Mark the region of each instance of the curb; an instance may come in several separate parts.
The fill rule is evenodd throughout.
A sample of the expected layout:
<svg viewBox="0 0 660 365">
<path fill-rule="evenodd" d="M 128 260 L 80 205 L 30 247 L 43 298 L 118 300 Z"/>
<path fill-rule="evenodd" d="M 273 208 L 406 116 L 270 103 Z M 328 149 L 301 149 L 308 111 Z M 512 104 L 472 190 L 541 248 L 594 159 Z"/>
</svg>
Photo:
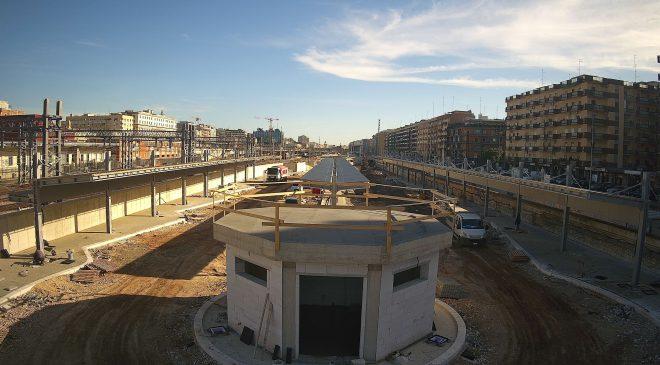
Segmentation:
<svg viewBox="0 0 660 365">
<path fill-rule="evenodd" d="M 466 349 L 466 326 L 464 321 L 460 315 L 448 304 L 436 298 L 434 302 L 438 304 L 451 315 L 457 325 L 457 334 L 456 338 L 448 349 L 443 354 L 427 363 L 429 365 L 441 365 L 448 364 L 461 354 Z"/>
<path fill-rule="evenodd" d="M 563 280 L 581 288 L 586 289 L 620 304 L 632 307 L 636 312 L 650 320 L 658 327 L 660 327 L 660 317 L 653 314 L 644 307 L 636 303 L 609 290 L 563 274 L 548 268 L 535 257 L 523 248 L 517 241 L 502 230 L 496 223 L 489 221 L 494 228 L 515 248 L 525 253 L 536 268 L 544 274 L 553 277 Z"/>
<path fill-rule="evenodd" d="M 206 335 L 203 328 L 203 319 L 206 312 L 214 303 L 227 296 L 225 292 L 208 300 L 200 307 L 195 316 L 193 324 L 193 328 L 196 342 L 199 347 L 217 363 L 227 365 L 235 365 L 243 363 L 232 358 L 215 347 Z M 443 354 L 427 363 L 427 365 L 441 365 L 448 364 L 461 354 L 464 350 L 466 346 L 466 326 L 461 316 L 450 306 L 446 303 L 436 298 L 434 301 L 450 314 L 454 320 L 457 326 L 457 333 L 456 338 L 448 349 Z"/>
<path fill-rule="evenodd" d="M 236 360 L 221 351 L 213 345 L 208 336 L 206 336 L 203 326 L 203 319 L 206 312 L 213 304 L 226 296 L 226 294 L 221 294 L 208 300 L 199 308 L 194 317 L 193 328 L 196 343 L 200 348 L 203 351 L 217 363 L 227 365 L 231 365 L 244 364 Z"/>
<path fill-rule="evenodd" d="M 139 235 L 163 228 L 185 222 L 185 219 L 180 218 L 173 221 L 165 223 L 121 236 L 113 238 L 108 240 L 95 243 L 81 247 L 86 257 L 86 261 L 83 263 L 46 276 L 24 285 L 20 287 L 0 298 L 0 306 L 8 301 L 24 294 L 31 290 L 35 285 L 52 278 L 73 273 L 93 261 L 93 258 L 88 250 L 101 247 Z"/>
</svg>

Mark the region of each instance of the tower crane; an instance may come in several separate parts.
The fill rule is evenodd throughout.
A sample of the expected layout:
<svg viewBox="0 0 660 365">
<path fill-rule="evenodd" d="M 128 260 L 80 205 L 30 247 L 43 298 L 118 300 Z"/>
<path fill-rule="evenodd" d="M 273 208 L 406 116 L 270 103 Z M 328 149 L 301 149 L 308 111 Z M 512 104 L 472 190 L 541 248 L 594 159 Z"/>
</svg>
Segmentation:
<svg viewBox="0 0 660 365">
<path fill-rule="evenodd" d="M 274 155 L 275 153 L 274 135 L 273 124 L 274 121 L 278 121 L 281 119 L 274 117 L 267 117 L 269 116 L 263 117 L 259 117 L 255 116 L 255 119 L 260 119 L 268 121 L 269 131 L 269 136 L 271 143 L 271 154 Z"/>
</svg>

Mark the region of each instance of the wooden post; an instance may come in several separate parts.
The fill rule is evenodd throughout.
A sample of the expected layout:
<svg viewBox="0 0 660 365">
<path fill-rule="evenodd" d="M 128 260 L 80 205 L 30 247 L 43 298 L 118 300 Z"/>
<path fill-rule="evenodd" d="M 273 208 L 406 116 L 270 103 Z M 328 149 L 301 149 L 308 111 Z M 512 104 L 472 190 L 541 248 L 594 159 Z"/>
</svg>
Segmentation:
<svg viewBox="0 0 660 365">
<path fill-rule="evenodd" d="M 280 213 L 279 206 L 279 205 L 275 206 L 275 252 L 279 252 L 281 247 L 280 236 L 280 221 L 279 217 Z"/>
<path fill-rule="evenodd" d="M 392 239 L 391 235 L 392 221 L 392 211 L 391 207 L 388 207 L 387 210 L 386 234 L 386 250 L 388 257 L 391 255 L 392 251 Z"/>
<path fill-rule="evenodd" d="M 368 195 L 370 190 L 370 185 L 368 182 L 366 185 L 365 192 L 366 196 L 365 201 L 365 205 L 368 206 L 369 206 L 369 199 Z"/>
<path fill-rule="evenodd" d="M 213 193 L 211 194 L 212 200 L 212 222 L 215 223 L 215 204 L 216 206 L 215 199 L 215 193 Z"/>
<path fill-rule="evenodd" d="M 224 190 L 223 189 L 222 196 L 223 196 L 222 203 L 221 203 L 223 207 L 225 207 L 226 199 L 226 194 Z M 226 216 L 226 210 L 223 209 L 223 217 Z"/>
</svg>

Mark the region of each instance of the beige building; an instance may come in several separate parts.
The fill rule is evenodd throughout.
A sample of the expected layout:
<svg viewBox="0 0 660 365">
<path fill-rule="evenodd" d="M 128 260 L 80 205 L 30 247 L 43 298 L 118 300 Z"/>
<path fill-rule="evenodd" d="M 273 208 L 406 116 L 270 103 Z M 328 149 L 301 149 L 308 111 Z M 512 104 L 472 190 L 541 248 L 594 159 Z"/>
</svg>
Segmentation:
<svg viewBox="0 0 660 365">
<path fill-rule="evenodd" d="M 134 125 L 133 129 L 138 130 L 152 130 L 175 131 L 177 130 L 177 122 L 174 118 L 164 115 L 161 111 L 161 114 L 156 114 L 151 110 L 146 110 L 138 111 L 127 110 L 123 114 L 132 116 L 134 119 Z"/>
<path fill-rule="evenodd" d="M 6 101 L 0 100 L 0 116 L 25 115 L 24 114 L 26 113 L 22 110 L 18 109 L 12 109 L 8 102 Z"/>
<path fill-rule="evenodd" d="M 420 121 L 418 125 L 416 150 L 419 156 L 426 160 L 436 159 L 443 160 L 453 155 L 450 143 L 448 142 L 450 126 L 455 124 L 462 123 L 470 119 L 476 118 L 471 111 L 461 111 L 457 110 L 429 119 Z"/>
<path fill-rule="evenodd" d="M 384 156 L 387 150 L 387 138 L 391 130 L 387 130 L 381 131 L 372 136 L 372 146 L 375 155 L 380 156 Z"/>
<path fill-rule="evenodd" d="M 78 116 L 71 115 L 66 118 L 66 124 L 69 129 L 80 130 L 134 130 L 134 117 L 130 115 L 119 113 L 112 113 L 103 115 L 90 114 L 76 115 Z"/>
<path fill-rule="evenodd" d="M 572 164 L 579 170 L 590 169 L 592 165 L 596 171 L 616 171 L 645 169 L 658 170 L 658 146 L 660 131 L 660 89 L 657 82 L 635 83 L 586 75 L 582 75 L 572 79 L 506 98 L 507 107 L 506 156 L 510 159 L 549 169 L 555 173 L 561 173 L 567 164 Z"/>
</svg>

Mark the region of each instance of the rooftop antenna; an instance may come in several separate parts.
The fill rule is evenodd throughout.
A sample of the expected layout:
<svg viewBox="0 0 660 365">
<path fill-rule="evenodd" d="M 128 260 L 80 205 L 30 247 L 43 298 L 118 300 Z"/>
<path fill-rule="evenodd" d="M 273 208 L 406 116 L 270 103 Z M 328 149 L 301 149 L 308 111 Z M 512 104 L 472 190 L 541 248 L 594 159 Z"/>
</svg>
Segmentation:
<svg viewBox="0 0 660 365">
<path fill-rule="evenodd" d="M 637 80 L 637 76 L 636 61 L 636 56 L 635 54 L 633 59 L 634 73 L 634 81 L 636 84 Z"/>
<path fill-rule="evenodd" d="M 541 68 L 541 87 L 545 86 L 544 85 L 544 70 L 545 69 Z"/>
<path fill-rule="evenodd" d="M 380 133 L 381 125 L 381 121 L 382 120 L 378 119 L 378 126 L 377 133 Z"/>
<path fill-rule="evenodd" d="M 482 114 L 482 97 L 480 97 L 479 100 L 479 114 Z"/>
<path fill-rule="evenodd" d="M 578 59 L 578 75 L 576 76 L 580 76 L 581 74 L 581 64 L 583 60 L 582 59 Z"/>
</svg>

